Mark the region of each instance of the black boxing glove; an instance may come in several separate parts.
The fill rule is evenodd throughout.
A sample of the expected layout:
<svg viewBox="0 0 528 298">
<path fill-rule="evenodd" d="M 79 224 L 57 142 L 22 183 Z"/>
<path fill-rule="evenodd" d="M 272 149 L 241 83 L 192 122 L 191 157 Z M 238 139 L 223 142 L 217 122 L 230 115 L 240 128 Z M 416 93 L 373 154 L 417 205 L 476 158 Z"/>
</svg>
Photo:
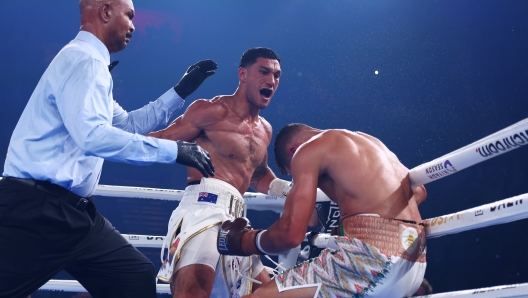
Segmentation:
<svg viewBox="0 0 528 298">
<path fill-rule="evenodd" d="M 183 99 L 184 99 L 196 90 L 204 81 L 208 77 L 214 74 L 217 68 L 217 64 L 212 60 L 202 60 L 191 66 L 190 66 L 186 72 L 174 88 L 177 94 Z"/>
<path fill-rule="evenodd" d="M 197 169 L 201 172 L 204 177 L 213 176 L 214 174 L 214 169 L 208 152 L 201 147 L 195 143 L 192 143 L 178 140 L 176 142 L 178 147 L 178 151 L 177 155 L 176 162 L 182 165 L 189 166 Z"/>
<path fill-rule="evenodd" d="M 248 256 L 255 254 L 264 254 L 257 248 L 256 241 L 256 237 L 263 230 L 253 230 L 250 222 L 247 218 L 241 217 L 242 218 L 237 218 L 233 221 L 228 220 L 223 223 L 217 237 L 217 249 L 220 254 L 225 255 Z"/>
</svg>

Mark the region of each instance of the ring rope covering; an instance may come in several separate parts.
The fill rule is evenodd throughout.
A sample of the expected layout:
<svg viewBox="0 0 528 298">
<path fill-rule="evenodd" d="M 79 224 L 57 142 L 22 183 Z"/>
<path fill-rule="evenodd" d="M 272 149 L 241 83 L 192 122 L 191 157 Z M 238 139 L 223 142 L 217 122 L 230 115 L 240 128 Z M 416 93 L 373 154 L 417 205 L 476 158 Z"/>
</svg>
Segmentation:
<svg viewBox="0 0 528 298">
<path fill-rule="evenodd" d="M 508 297 L 511 298 L 528 297 L 528 283 L 524 283 L 522 284 L 518 284 L 497 286 L 484 288 L 443 293 L 436 294 L 423 296 L 416 296 L 419 297 L 435 298 L 454 297 L 461 297 L 459 298 L 467 297 L 490 298 L 504 297 L 504 298 Z"/>
<path fill-rule="evenodd" d="M 447 176 L 486 160 L 528 144 L 528 118 L 512 125 L 502 130 L 490 135 L 471 144 L 431 161 L 418 166 L 409 171 L 409 176 L 411 180 L 411 185 L 413 188 L 436 180 Z"/>
<path fill-rule="evenodd" d="M 528 217 L 528 193 L 499 201 L 447 215 L 437 217 L 425 220 L 426 232 L 427 238 L 433 238 L 445 235 L 452 234 L 474 229 L 500 224 L 506 223 L 526 218 Z"/>
<path fill-rule="evenodd" d="M 132 198 L 155 199 L 173 201 L 181 201 L 184 191 L 180 190 L 166 189 L 157 188 L 137 187 L 106 185 L 98 185 L 93 196 L 118 197 Z M 250 192 L 246 192 L 243 196 L 245 202 L 249 209 L 262 211 L 265 210 L 274 211 L 278 213 L 282 213 L 285 199 L 280 197 L 271 196 L 266 194 Z M 318 188 L 316 198 L 317 202 L 321 202 L 330 201 L 330 199 Z"/>
<path fill-rule="evenodd" d="M 56 280 L 52 279 L 42 286 L 39 290 L 61 291 L 68 292 L 88 292 L 78 281 L 74 280 Z M 170 289 L 170 284 L 156 284 L 157 293 L 164 294 L 171 294 Z"/>
<path fill-rule="evenodd" d="M 424 220 L 427 238 L 433 238 L 456 233 L 489 226 L 506 223 L 527 218 L 528 218 L 528 193 L 527 193 L 488 204 L 454 213 Z M 137 247 L 152 248 L 160 248 L 164 240 L 164 236 L 139 235 L 129 234 L 122 234 L 130 243 Z"/>
<path fill-rule="evenodd" d="M 486 298 L 507 297 L 511 298 L 524 297 L 528 297 L 528 283 L 507 285 L 467 290 L 458 291 L 422 296 L 417 296 L 420 297 L 434 298 L 455 297 L 471 297 Z M 77 281 L 73 280 L 51 280 L 39 289 L 40 290 L 62 291 L 67 292 L 87 292 L 85 288 Z M 156 284 L 157 289 L 157 293 L 164 294 L 170 294 L 170 284 Z"/>
</svg>

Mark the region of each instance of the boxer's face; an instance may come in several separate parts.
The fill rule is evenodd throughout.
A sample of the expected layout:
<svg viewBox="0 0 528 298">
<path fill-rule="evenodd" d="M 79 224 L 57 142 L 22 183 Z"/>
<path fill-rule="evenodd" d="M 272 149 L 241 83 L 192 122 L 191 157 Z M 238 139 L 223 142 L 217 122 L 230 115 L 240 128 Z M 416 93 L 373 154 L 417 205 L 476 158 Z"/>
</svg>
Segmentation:
<svg viewBox="0 0 528 298">
<path fill-rule="evenodd" d="M 265 58 L 257 58 L 256 62 L 246 68 L 242 68 L 243 74 L 242 76 L 245 81 L 246 96 L 250 103 L 260 109 L 263 109 L 267 107 L 278 87 L 281 74 L 280 64 L 277 60 Z"/>
<path fill-rule="evenodd" d="M 133 4 L 131 0 L 115 0 L 108 4 L 108 12 L 109 17 L 108 26 L 108 36 L 109 38 L 107 47 L 108 47 L 110 53 L 118 52 L 124 49 L 130 41 L 135 28 L 132 22 L 132 20 L 135 14 Z"/>
</svg>

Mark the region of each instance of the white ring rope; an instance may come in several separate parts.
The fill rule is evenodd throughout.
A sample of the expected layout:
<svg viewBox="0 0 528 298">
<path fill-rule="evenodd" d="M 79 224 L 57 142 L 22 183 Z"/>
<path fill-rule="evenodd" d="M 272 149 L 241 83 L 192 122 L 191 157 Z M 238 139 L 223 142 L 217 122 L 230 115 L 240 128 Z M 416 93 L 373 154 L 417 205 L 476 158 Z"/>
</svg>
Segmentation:
<svg viewBox="0 0 528 298">
<path fill-rule="evenodd" d="M 98 185 L 94 194 L 96 196 L 133 198 L 156 199 L 174 201 L 179 201 L 183 198 L 184 191 L 180 190 L 154 188 L 138 187 L 104 185 Z M 284 198 L 272 196 L 266 194 L 250 192 L 246 192 L 243 196 L 245 203 L 249 209 L 256 210 L 269 210 L 279 213 L 283 211 L 284 202 Z M 330 201 L 330 199 L 318 188 L 316 201 L 319 202 Z"/>
<path fill-rule="evenodd" d="M 447 176 L 488 159 L 528 144 L 528 118 L 471 144 L 431 161 L 411 169 L 409 173 L 412 187 L 416 187 Z M 528 217 L 528 193 L 518 196 L 458 212 L 425 220 L 427 238 L 431 238 L 523 219 Z M 156 199 L 180 201 L 185 191 L 179 190 L 137 187 L 98 185 L 94 195 L 99 196 Z M 431 298 L 450 297 L 508 297 L 528 297 L 528 284 L 510 285 L 445 293 L 426 296 Z M 243 197 L 248 208 L 255 210 L 269 210 L 277 212 L 282 212 L 285 199 L 258 193 L 246 192 Z M 134 247 L 159 248 L 163 245 L 164 236 L 122 234 Z M 40 290 L 59 290 L 69 292 L 87 292 L 76 280 L 51 280 L 40 288 Z M 314 243 L 317 247 L 325 248 L 330 236 L 326 234 L 321 234 L 319 240 Z M 157 293 L 170 293 L 170 286 L 165 284 L 157 284 Z M 323 192 L 318 189 L 317 198 L 318 202 L 330 200 Z"/>
<path fill-rule="evenodd" d="M 39 290 L 59 291 L 70 292 L 88 292 L 78 281 L 74 280 L 54 280 L 52 279 L 42 286 Z M 171 294 L 170 289 L 170 284 L 156 284 L 157 293 L 164 294 Z"/>
<path fill-rule="evenodd" d="M 179 201 L 183 198 L 184 191 L 180 190 L 166 189 L 155 188 L 137 187 L 122 186 L 102 185 L 98 185 L 94 193 L 95 196 L 116 197 L 134 198 L 153 199 L 168 200 L 175 201 Z"/>
<path fill-rule="evenodd" d="M 528 283 L 519 284 L 507 285 L 459 291 L 436 294 L 424 296 L 417 296 L 420 297 L 434 298 L 453 297 L 472 297 L 485 298 L 508 297 L 514 298 L 523 297 L 527 297 L 528 289 Z M 73 280 L 51 280 L 38 290 L 47 290 L 56 291 L 58 290 L 66 292 L 87 292 L 85 288 L 77 281 Z M 164 294 L 170 294 L 170 285 L 166 284 L 157 284 L 157 293 Z"/>
<path fill-rule="evenodd" d="M 507 285 L 491 287 L 460 291 L 443 293 L 424 296 L 417 296 L 420 297 L 434 298 L 453 297 L 473 297 L 484 298 L 509 297 L 511 298 L 528 297 L 528 283 L 519 284 Z"/>
<path fill-rule="evenodd" d="M 427 238 L 434 238 L 442 236 L 461 232 L 510 222 L 523 219 L 528 218 L 528 193 L 524 194 L 469 209 L 451 214 L 436 217 L 424 220 Z M 164 240 L 164 236 L 139 235 L 129 234 L 122 234 L 130 243 L 136 247 L 149 248 L 161 248 Z M 325 248 L 328 241 L 322 239 L 328 237 L 322 232 L 319 236 L 321 241 L 314 243 L 316 247 Z"/>
<path fill-rule="evenodd" d="M 526 218 L 528 218 L 528 193 L 527 193 L 492 203 L 473 208 L 447 215 L 425 220 L 426 232 L 427 238 L 433 238 L 479 228 L 506 223 Z"/>
<path fill-rule="evenodd" d="M 411 180 L 411 186 L 414 187 L 422 185 L 447 176 L 491 158 L 528 144 L 528 118 L 464 147 L 431 161 L 418 166 L 409 171 L 409 176 Z"/>
<path fill-rule="evenodd" d="M 450 214 L 429 219 L 424 220 L 427 238 L 434 238 L 442 236 L 494 225 L 506 223 L 522 219 L 528 218 L 528 193 L 481 206 Z M 321 233 L 316 235 L 312 241 L 314 246 L 320 248 L 326 248 L 332 238 L 338 237 L 329 234 Z M 295 263 L 296 259 L 296 255 L 283 258 L 282 261 L 289 265 Z M 296 250 L 300 253 L 300 246 Z"/>
</svg>

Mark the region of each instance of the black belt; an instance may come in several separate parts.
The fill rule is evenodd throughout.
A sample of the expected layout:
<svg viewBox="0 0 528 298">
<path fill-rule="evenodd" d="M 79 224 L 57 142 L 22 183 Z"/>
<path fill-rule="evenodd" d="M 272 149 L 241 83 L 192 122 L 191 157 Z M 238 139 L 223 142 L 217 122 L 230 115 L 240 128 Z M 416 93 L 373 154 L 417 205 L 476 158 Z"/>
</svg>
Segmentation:
<svg viewBox="0 0 528 298">
<path fill-rule="evenodd" d="M 398 219 L 394 218 L 394 220 L 400 221 L 405 223 L 412 224 L 416 224 L 421 226 L 425 226 L 426 225 L 422 222 L 423 223 L 417 223 L 416 221 L 408 220 Z"/>
<path fill-rule="evenodd" d="M 31 179 L 26 179 L 11 177 L 2 177 L 2 180 L 11 181 L 25 185 L 36 189 L 50 194 L 56 197 L 77 209 L 81 211 L 84 210 L 90 201 L 88 199 L 81 197 L 66 189 L 50 182 Z"/>
</svg>

